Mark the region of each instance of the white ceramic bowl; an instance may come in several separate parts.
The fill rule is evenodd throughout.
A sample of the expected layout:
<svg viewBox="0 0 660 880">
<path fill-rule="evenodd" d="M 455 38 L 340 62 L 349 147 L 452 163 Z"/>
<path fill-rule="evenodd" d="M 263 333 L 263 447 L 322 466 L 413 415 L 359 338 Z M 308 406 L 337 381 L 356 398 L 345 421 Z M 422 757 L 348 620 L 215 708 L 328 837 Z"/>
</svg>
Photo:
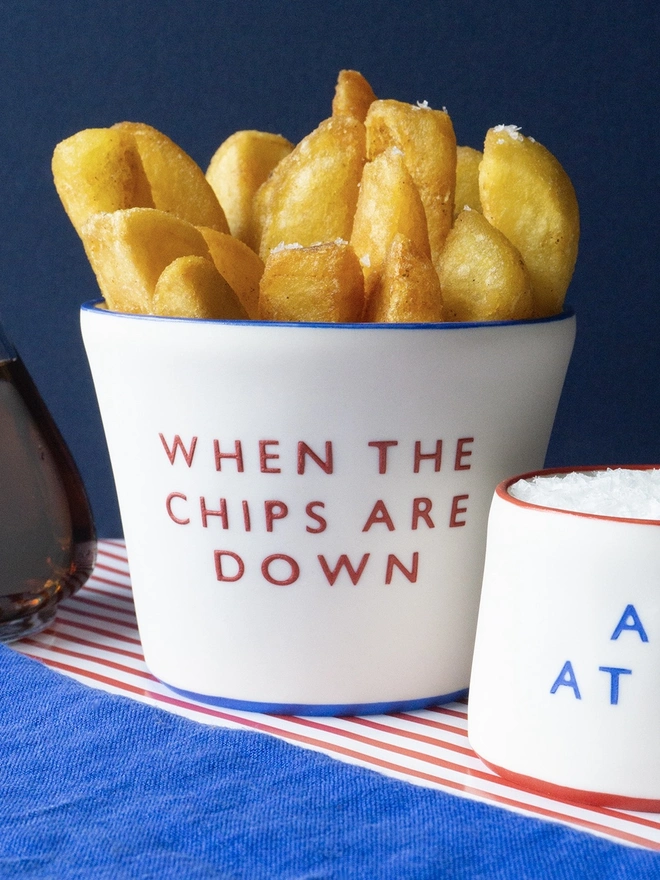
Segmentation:
<svg viewBox="0 0 660 880">
<path fill-rule="evenodd" d="M 513 471 L 542 466 L 574 339 L 576 321 L 572 312 L 546 320 L 467 325 L 328 325 L 206 321 L 135 316 L 109 312 L 95 302 L 82 306 L 82 330 L 102 415 L 116 483 L 146 661 L 154 675 L 175 689 L 221 705 L 268 711 L 331 714 L 417 707 L 449 700 L 465 692 L 468 683 L 482 573 L 488 508 L 495 484 Z"/>
<path fill-rule="evenodd" d="M 506 480 L 497 487 L 490 512 L 484 578 L 469 697 L 468 728 L 470 743 L 479 756 L 499 773 L 526 788 L 571 801 L 639 810 L 660 811 L 660 522 L 572 512 L 532 504 L 513 498 L 508 489 L 514 482 L 535 475 L 526 474 Z M 559 469 L 540 472 L 540 476 L 567 473 Z M 605 468 L 584 468 L 589 473 Z"/>
</svg>

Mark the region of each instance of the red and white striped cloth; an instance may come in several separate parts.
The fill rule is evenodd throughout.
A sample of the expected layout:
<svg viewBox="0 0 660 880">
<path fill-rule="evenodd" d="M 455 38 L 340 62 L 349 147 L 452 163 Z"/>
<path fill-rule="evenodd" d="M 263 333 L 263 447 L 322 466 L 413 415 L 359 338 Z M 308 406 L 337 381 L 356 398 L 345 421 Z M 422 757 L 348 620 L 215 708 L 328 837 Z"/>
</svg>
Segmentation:
<svg viewBox="0 0 660 880">
<path fill-rule="evenodd" d="M 617 809 L 579 806 L 533 794 L 503 780 L 486 767 L 472 751 L 467 740 L 467 705 L 462 701 L 429 709 L 364 717 L 321 718 L 269 715 L 212 707 L 178 696 L 152 676 L 145 665 L 133 607 L 129 569 L 125 546 L 121 541 L 101 541 L 96 568 L 84 588 L 60 606 L 55 623 L 45 631 L 12 644 L 14 648 L 83 683 L 116 694 L 121 694 L 194 720 L 223 727 L 245 728 L 270 734 L 306 748 L 318 750 L 340 760 L 363 766 L 400 779 L 496 805 L 519 813 L 560 822 L 620 842 L 660 850 L 660 814 L 630 812 Z"/>
</svg>

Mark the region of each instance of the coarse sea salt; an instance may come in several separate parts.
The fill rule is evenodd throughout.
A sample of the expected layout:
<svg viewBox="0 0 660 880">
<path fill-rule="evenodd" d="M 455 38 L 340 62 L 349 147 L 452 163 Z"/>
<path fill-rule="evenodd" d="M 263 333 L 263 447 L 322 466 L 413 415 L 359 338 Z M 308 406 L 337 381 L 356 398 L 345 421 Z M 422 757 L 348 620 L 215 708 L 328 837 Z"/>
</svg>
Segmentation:
<svg viewBox="0 0 660 880">
<path fill-rule="evenodd" d="M 660 468 L 643 469 L 625 468 L 609 468 L 601 470 L 570 472 L 563 474 L 539 475 L 518 481 L 509 487 L 509 494 L 521 501 L 550 508 L 597 515 L 631 519 L 660 520 Z"/>
<path fill-rule="evenodd" d="M 526 136 L 522 134 L 520 126 L 499 124 L 493 127 L 493 131 L 496 133 L 506 133 L 511 139 L 522 142 L 526 140 L 531 143 L 537 143 L 534 137 L 528 135 Z M 497 144 L 503 144 L 507 141 L 503 138 L 497 138 Z"/>
<path fill-rule="evenodd" d="M 276 254 L 286 250 L 302 249 L 303 245 L 299 243 L 285 243 L 284 241 L 280 241 L 276 246 L 271 249 L 271 253 Z"/>
<path fill-rule="evenodd" d="M 504 133 L 514 140 L 523 141 L 524 137 L 521 132 L 520 127 L 521 126 L 500 124 L 493 127 L 493 132 L 498 133 Z M 498 143 L 504 143 L 504 139 L 498 139 Z"/>
</svg>

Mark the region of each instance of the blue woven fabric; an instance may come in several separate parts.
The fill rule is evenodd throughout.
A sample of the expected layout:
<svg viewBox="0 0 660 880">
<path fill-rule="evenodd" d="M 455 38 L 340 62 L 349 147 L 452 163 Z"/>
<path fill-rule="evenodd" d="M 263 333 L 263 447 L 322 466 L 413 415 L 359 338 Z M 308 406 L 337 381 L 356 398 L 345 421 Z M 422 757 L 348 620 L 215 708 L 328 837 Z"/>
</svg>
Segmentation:
<svg viewBox="0 0 660 880">
<path fill-rule="evenodd" d="M 84 686 L 0 645 L 0 877 L 114 880 L 225 878 L 236 880 L 320 880 L 324 878 L 414 880 L 425 878 L 511 878 L 518 880 L 561 878 L 660 878 L 660 854 L 624 846 L 552 823 L 517 816 L 508 811 L 387 778 L 261 734 L 214 728 Z"/>
</svg>

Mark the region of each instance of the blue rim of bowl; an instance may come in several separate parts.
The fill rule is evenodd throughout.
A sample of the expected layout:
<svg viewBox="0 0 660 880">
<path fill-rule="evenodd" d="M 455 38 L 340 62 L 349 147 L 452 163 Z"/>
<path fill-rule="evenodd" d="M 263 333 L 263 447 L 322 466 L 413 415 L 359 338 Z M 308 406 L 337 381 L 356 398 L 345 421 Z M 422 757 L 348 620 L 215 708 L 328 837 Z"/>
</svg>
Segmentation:
<svg viewBox="0 0 660 880">
<path fill-rule="evenodd" d="M 205 704 L 227 709 L 255 712 L 266 714 L 338 717 L 418 710 L 431 706 L 441 705 L 465 698 L 469 692 L 466 688 L 442 695 L 415 699 L 374 702 L 359 702 L 347 704 L 314 704 L 302 703 L 256 702 L 201 694 L 176 687 L 161 679 L 162 683 L 172 691 L 186 698 Z"/>
<path fill-rule="evenodd" d="M 570 306 L 565 306 L 562 312 L 548 317 L 517 320 L 503 320 L 467 322 L 415 323 L 354 323 L 288 322 L 252 320 L 232 320 L 171 317 L 115 312 L 98 306 L 104 306 L 104 300 L 99 298 L 81 304 L 81 312 L 92 312 L 141 321 L 178 322 L 189 324 L 206 325 L 221 325 L 263 327 L 287 327 L 333 329 L 385 329 L 391 331 L 403 329 L 417 329 L 450 330 L 476 328 L 539 325 L 558 322 L 575 317 L 575 310 Z"/>
</svg>

